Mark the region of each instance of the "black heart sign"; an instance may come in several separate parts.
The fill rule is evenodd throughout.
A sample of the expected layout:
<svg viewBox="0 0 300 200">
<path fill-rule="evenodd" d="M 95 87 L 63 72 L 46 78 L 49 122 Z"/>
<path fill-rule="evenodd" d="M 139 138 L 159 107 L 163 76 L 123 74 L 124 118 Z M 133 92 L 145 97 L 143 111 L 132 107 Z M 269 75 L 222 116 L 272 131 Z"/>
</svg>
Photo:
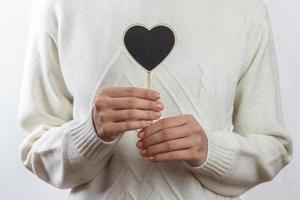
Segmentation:
<svg viewBox="0 0 300 200">
<path fill-rule="evenodd" d="M 154 27 L 150 30 L 140 25 L 136 25 L 129 28 L 126 32 L 124 36 L 124 43 L 128 51 L 135 60 L 146 69 L 150 71 L 160 64 L 168 55 L 171 51 L 174 45 L 175 41 L 175 36 L 172 30 L 166 26 L 160 25 Z"/>
</svg>

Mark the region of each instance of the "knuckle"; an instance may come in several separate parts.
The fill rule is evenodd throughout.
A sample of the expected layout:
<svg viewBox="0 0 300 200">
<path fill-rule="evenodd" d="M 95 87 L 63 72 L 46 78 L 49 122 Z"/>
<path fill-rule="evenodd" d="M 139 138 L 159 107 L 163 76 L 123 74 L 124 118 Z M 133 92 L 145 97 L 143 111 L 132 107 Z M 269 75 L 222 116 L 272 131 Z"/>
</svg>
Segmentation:
<svg viewBox="0 0 300 200">
<path fill-rule="evenodd" d="M 106 117 L 106 114 L 103 112 L 99 112 L 99 114 L 98 115 L 101 122 L 105 121 Z"/>
<path fill-rule="evenodd" d="M 147 115 L 148 118 L 151 119 L 154 117 L 154 112 L 150 111 L 147 111 L 148 114 Z"/>
<path fill-rule="evenodd" d="M 156 108 L 156 103 L 154 102 L 149 101 L 148 106 L 149 108 L 154 109 Z"/>
<path fill-rule="evenodd" d="M 154 150 L 152 147 L 150 147 L 147 149 L 147 153 L 150 155 L 153 155 L 155 151 Z"/>
<path fill-rule="evenodd" d="M 99 109 L 99 110 L 104 108 L 106 104 L 105 100 L 107 100 L 101 96 L 96 99 L 96 103 L 95 104 L 97 109 Z"/>
<path fill-rule="evenodd" d="M 202 128 L 201 130 L 200 126 L 196 125 L 192 127 L 192 130 L 196 132 L 201 132 Z"/>
<path fill-rule="evenodd" d="M 108 125 L 103 125 L 102 130 L 102 131 L 101 135 L 106 138 L 107 137 L 109 137 L 113 135 L 114 134 L 112 130 L 110 129 L 110 125 L 106 124 Z"/>
<path fill-rule="evenodd" d="M 194 160 L 198 159 L 197 158 L 197 152 L 193 149 L 191 149 L 189 154 L 191 159 Z"/>
<path fill-rule="evenodd" d="M 96 103 L 98 102 L 95 102 L 94 107 L 96 112 L 98 112 L 100 109 L 98 104 Z"/>
<path fill-rule="evenodd" d="M 166 144 L 166 148 L 168 149 L 172 149 L 174 147 L 174 143 L 171 141 L 167 141 Z"/>
<path fill-rule="evenodd" d="M 194 136 L 190 136 L 191 140 L 190 141 L 190 145 L 193 147 L 199 147 L 201 145 L 201 141 L 198 136 L 192 135 Z"/>
<path fill-rule="evenodd" d="M 130 109 L 126 111 L 126 115 L 127 119 L 129 119 L 133 118 L 134 114 L 134 111 L 131 109 Z"/>
<path fill-rule="evenodd" d="M 137 99 L 133 98 L 129 98 L 127 102 L 128 107 L 132 108 L 135 104 L 135 100 Z"/>
<path fill-rule="evenodd" d="M 162 121 L 161 119 L 161 127 L 162 129 L 166 129 L 167 127 L 167 121 L 163 119 Z"/>
<path fill-rule="evenodd" d="M 107 134 L 108 130 L 109 130 L 107 125 L 105 124 L 104 123 L 101 127 L 103 136 L 105 134 Z"/>
<path fill-rule="evenodd" d="M 124 125 L 125 129 L 128 130 L 130 129 L 132 125 L 131 122 L 125 122 Z"/>
<path fill-rule="evenodd" d="M 139 127 L 144 127 L 146 125 L 146 121 L 139 121 L 138 124 Z"/>
<path fill-rule="evenodd" d="M 169 138 L 169 130 L 168 132 L 165 128 L 162 132 L 162 139 L 164 140 L 168 140 Z"/>
<path fill-rule="evenodd" d="M 132 87 L 128 87 L 126 90 L 126 93 L 130 96 L 132 96 L 134 94 L 134 90 L 136 90 Z"/>
<path fill-rule="evenodd" d="M 199 137 L 195 137 L 195 139 L 193 141 L 193 145 L 198 148 L 202 143 L 201 139 Z"/>
</svg>

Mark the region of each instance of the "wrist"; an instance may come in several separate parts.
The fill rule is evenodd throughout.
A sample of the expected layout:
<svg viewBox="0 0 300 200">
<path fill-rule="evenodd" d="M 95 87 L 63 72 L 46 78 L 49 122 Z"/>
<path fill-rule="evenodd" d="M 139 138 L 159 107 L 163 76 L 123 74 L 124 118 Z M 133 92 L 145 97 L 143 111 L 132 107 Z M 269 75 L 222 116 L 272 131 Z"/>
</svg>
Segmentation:
<svg viewBox="0 0 300 200">
<path fill-rule="evenodd" d="M 203 131 L 201 132 L 202 138 L 201 136 L 202 140 L 201 138 L 202 144 L 199 146 L 202 146 L 198 149 L 197 153 L 198 151 L 197 156 L 198 154 L 197 158 L 191 161 L 187 161 L 187 163 L 193 167 L 199 167 L 206 161 L 208 153 L 208 141 L 206 133 Z"/>
<path fill-rule="evenodd" d="M 202 165 L 205 161 L 207 157 L 208 156 L 203 156 L 208 153 L 200 152 L 200 158 L 196 160 L 190 161 L 186 161 L 187 163 L 193 167 L 198 167 Z"/>
<path fill-rule="evenodd" d="M 95 133 L 99 139 L 100 138 L 102 140 L 104 140 L 106 142 L 110 142 L 114 140 L 117 136 L 111 137 L 106 137 L 99 133 L 98 128 L 96 125 L 94 118 L 94 107 L 92 110 L 92 117 L 93 115 L 92 120 L 92 122 L 94 127 Z M 102 130 L 101 132 L 103 132 Z"/>
</svg>

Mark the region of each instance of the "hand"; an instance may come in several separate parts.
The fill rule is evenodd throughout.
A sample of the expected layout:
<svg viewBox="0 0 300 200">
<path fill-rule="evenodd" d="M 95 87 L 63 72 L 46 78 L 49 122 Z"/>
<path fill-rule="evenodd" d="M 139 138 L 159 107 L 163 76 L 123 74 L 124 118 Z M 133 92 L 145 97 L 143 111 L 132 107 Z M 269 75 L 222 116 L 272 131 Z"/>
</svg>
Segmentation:
<svg viewBox="0 0 300 200">
<path fill-rule="evenodd" d="M 148 156 L 150 161 L 158 162 L 170 160 L 183 160 L 192 166 L 196 167 L 201 165 L 205 160 L 207 156 L 208 144 L 206 135 L 204 131 L 198 122 L 192 115 L 189 114 L 166 118 L 157 121 L 150 126 L 144 128 L 139 131 L 138 136 L 140 139 L 136 144 L 139 149 L 142 156 Z"/>
<path fill-rule="evenodd" d="M 158 119 L 161 115 L 161 111 L 163 108 L 162 102 L 158 100 L 160 98 L 159 93 L 153 90 L 141 88 L 133 87 L 107 87 L 102 89 L 96 99 L 93 109 L 93 120 L 97 131 L 97 135 L 104 140 L 111 141 L 117 137 L 121 133 L 131 130 L 144 128 L 154 123 L 150 120 Z"/>
</svg>

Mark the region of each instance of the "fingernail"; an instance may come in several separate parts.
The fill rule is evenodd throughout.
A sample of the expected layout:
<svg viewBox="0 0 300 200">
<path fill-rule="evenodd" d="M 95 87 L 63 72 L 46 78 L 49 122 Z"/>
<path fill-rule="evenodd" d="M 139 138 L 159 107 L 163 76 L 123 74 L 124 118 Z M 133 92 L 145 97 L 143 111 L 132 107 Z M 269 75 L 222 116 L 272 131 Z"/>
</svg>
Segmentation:
<svg viewBox="0 0 300 200">
<path fill-rule="evenodd" d="M 143 131 L 139 133 L 138 136 L 140 138 L 144 136 L 144 132 Z"/>
<path fill-rule="evenodd" d="M 138 148 L 140 148 L 144 145 L 143 144 L 140 140 L 137 144 Z"/>
<path fill-rule="evenodd" d="M 144 150 L 141 150 L 140 152 L 143 156 L 146 152 L 145 148 Z"/>
<path fill-rule="evenodd" d="M 155 98 L 159 98 L 160 96 L 160 94 L 156 92 L 155 91 L 154 96 Z"/>
<path fill-rule="evenodd" d="M 155 157 L 151 156 L 147 158 L 150 160 L 153 160 L 154 158 Z"/>
<path fill-rule="evenodd" d="M 160 116 L 160 112 L 154 112 L 154 117 L 159 117 Z"/>
<path fill-rule="evenodd" d="M 156 104 L 156 108 L 161 109 L 162 108 L 162 104 Z"/>
</svg>

